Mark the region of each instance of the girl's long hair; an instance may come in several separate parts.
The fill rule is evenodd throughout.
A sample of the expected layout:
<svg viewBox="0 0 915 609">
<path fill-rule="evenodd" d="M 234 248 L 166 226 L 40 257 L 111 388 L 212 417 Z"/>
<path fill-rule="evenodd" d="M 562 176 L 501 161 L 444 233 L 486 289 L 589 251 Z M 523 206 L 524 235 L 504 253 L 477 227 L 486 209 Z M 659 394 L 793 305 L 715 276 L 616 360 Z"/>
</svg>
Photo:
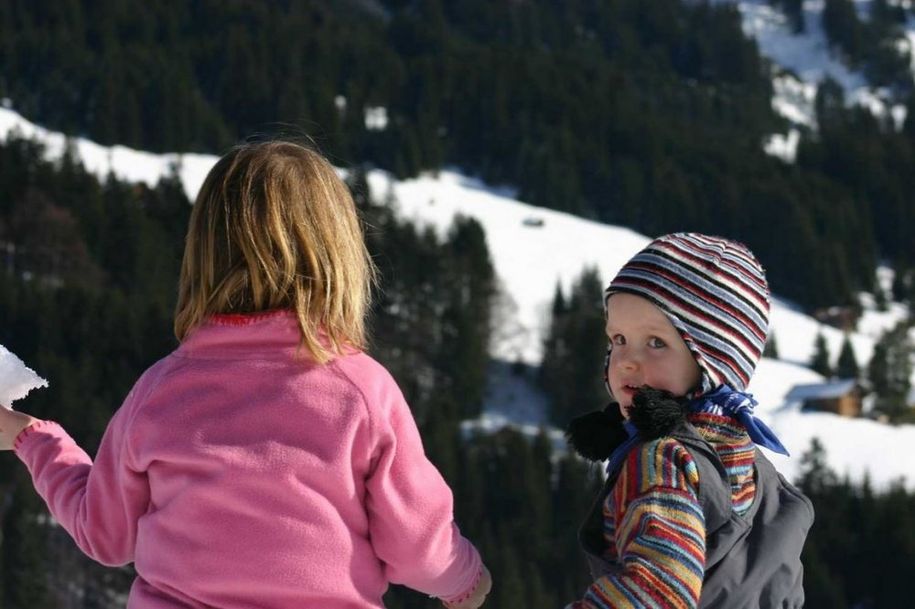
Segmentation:
<svg viewBox="0 0 915 609">
<path fill-rule="evenodd" d="M 287 141 L 269 141 L 239 145 L 221 158 L 208 174 L 197 197 L 189 223 L 180 277 L 174 328 L 180 342 L 209 315 L 221 313 L 249 313 L 281 309 L 294 310 L 302 335 L 302 344 L 318 362 L 325 363 L 348 347 L 366 348 L 365 320 L 377 271 L 365 246 L 362 228 L 350 192 L 329 163 L 320 154 L 300 144 Z"/>
</svg>

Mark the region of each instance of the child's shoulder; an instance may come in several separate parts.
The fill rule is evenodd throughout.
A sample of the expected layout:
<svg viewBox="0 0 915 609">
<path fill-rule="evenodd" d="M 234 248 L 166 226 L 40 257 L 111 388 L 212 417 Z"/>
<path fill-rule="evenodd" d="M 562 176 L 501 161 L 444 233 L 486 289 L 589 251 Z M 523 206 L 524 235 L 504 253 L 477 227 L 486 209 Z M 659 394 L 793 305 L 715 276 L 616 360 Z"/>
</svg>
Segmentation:
<svg viewBox="0 0 915 609">
<path fill-rule="evenodd" d="M 344 374 L 351 375 L 370 380 L 378 378 L 390 379 L 391 376 L 389 372 L 383 365 L 370 355 L 362 351 L 356 351 L 354 350 L 338 356 L 331 360 L 328 365 L 335 368 Z"/>
<path fill-rule="evenodd" d="M 367 353 L 360 351 L 354 351 L 337 357 L 325 365 L 343 377 L 361 391 L 365 397 L 369 399 L 394 390 L 398 391 L 396 382 L 388 370 L 379 362 Z"/>
<path fill-rule="evenodd" d="M 628 454 L 624 468 L 627 477 L 643 490 L 655 487 L 678 487 L 698 485 L 698 470 L 692 455 L 683 443 L 669 435 L 642 442 Z"/>
<path fill-rule="evenodd" d="M 142 373 L 135 383 L 130 393 L 133 394 L 147 394 L 161 384 L 163 380 L 182 368 L 186 363 L 185 361 L 174 357 L 174 351 L 153 363 Z"/>
<path fill-rule="evenodd" d="M 638 445 L 637 449 L 632 451 L 629 456 L 630 460 L 634 458 L 651 463 L 657 464 L 675 462 L 693 462 L 692 456 L 683 442 L 672 436 L 663 436 L 658 438 L 645 441 Z"/>
</svg>

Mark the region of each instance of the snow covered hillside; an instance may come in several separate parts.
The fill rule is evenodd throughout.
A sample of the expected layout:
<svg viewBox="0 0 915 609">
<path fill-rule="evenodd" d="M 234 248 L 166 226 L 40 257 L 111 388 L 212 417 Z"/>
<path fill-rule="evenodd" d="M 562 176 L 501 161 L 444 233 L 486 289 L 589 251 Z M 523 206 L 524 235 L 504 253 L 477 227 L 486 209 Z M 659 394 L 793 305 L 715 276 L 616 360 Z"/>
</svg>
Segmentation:
<svg viewBox="0 0 915 609">
<path fill-rule="evenodd" d="M 497 274 L 509 305 L 493 344 L 494 372 L 484 425 L 509 421 L 538 425 L 544 423 L 543 397 L 507 372 L 506 362 L 521 361 L 534 366 L 539 363 L 549 307 L 557 282 L 567 289 L 587 265 L 596 268 L 606 282 L 630 256 L 650 241 L 648 237 L 621 227 L 600 224 L 559 212 L 536 207 L 515 200 L 509 190 L 492 188 L 452 170 L 400 182 L 377 170 L 369 175 L 370 185 L 377 198 L 393 193 L 400 216 L 445 231 L 457 213 L 476 218 L 484 227 Z M 759 413 L 779 435 L 795 457 L 788 459 L 772 456 L 778 468 L 791 478 L 798 472 L 799 456 L 808 448 L 812 437 L 819 437 L 827 451 L 829 463 L 839 473 L 859 480 L 867 469 L 876 488 L 882 488 L 905 476 L 907 485 L 915 489 L 915 426 L 890 427 L 864 420 L 846 419 L 826 414 L 801 413 L 797 404 L 785 404 L 785 397 L 795 384 L 820 381 L 821 377 L 802 365 L 811 358 L 816 333 L 822 332 L 834 357 L 838 354 L 842 338 L 840 331 L 818 323 L 781 299 L 773 299 L 772 326 L 777 338 L 781 360 L 763 360 L 750 388 L 760 401 Z M 176 168 L 191 199 L 217 157 L 204 155 L 149 154 L 120 147 L 106 148 L 80 138 L 70 144 L 89 170 L 103 178 L 110 173 L 125 179 L 153 183 Z M 876 337 L 905 314 L 904 308 L 896 305 L 887 313 L 867 312 L 852 340 L 860 364 L 869 360 Z M 13 130 L 47 144 L 50 158 L 58 158 L 64 148 L 64 137 L 35 126 L 11 110 L 0 108 L 0 141 Z"/>
<path fill-rule="evenodd" d="M 843 86 L 847 103 L 867 106 L 875 116 L 891 115 L 897 126 L 905 120 L 906 107 L 892 100 L 887 92 L 871 87 L 862 73 L 848 68 L 830 49 L 821 23 L 825 0 L 806 0 L 803 4 L 805 32 L 798 34 L 794 33 L 786 15 L 767 0 L 714 0 L 718 4 L 735 4 L 742 16 L 742 28 L 746 36 L 756 40 L 760 53 L 771 61 L 775 69 L 773 76 L 774 96 L 771 104 L 777 112 L 799 127 L 816 128 L 814 103 L 818 86 L 828 76 Z M 800 133 L 797 129 L 791 129 L 788 134 L 775 134 L 765 145 L 769 153 L 789 161 L 794 159 Z M 905 28 L 904 37 L 898 41 L 899 48 L 910 53 L 915 71 L 915 23 L 911 18 Z M 871 0 L 855 0 L 855 6 L 862 19 L 868 19 Z"/>
</svg>

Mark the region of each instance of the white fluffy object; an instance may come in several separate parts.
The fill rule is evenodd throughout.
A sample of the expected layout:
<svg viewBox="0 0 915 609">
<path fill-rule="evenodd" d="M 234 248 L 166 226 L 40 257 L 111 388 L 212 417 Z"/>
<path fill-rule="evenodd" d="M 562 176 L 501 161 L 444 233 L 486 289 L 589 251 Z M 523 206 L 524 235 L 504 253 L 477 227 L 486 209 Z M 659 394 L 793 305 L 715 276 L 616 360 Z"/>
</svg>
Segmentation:
<svg viewBox="0 0 915 609">
<path fill-rule="evenodd" d="M 48 386 L 48 382 L 26 366 L 22 360 L 0 344 L 0 405 L 9 408 L 13 401 L 23 398 L 33 389 Z"/>
</svg>

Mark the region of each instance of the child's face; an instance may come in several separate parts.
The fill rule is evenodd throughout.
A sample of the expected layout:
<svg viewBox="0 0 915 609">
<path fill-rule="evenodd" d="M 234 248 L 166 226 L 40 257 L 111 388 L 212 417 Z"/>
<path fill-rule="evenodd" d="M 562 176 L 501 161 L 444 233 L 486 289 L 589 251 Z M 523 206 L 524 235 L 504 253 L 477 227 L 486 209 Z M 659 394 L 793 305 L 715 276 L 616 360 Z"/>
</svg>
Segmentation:
<svg viewBox="0 0 915 609">
<path fill-rule="evenodd" d="M 634 394 L 644 385 L 667 391 L 676 396 L 684 396 L 698 385 L 701 374 L 699 367 L 690 351 L 666 315 L 656 306 L 646 299 L 627 293 L 617 293 L 608 299 L 606 332 L 611 345 L 608 373 L 608 380 L 613 396 L 619 403 L 623 416 L 627 418 Z"/>
</svg>

